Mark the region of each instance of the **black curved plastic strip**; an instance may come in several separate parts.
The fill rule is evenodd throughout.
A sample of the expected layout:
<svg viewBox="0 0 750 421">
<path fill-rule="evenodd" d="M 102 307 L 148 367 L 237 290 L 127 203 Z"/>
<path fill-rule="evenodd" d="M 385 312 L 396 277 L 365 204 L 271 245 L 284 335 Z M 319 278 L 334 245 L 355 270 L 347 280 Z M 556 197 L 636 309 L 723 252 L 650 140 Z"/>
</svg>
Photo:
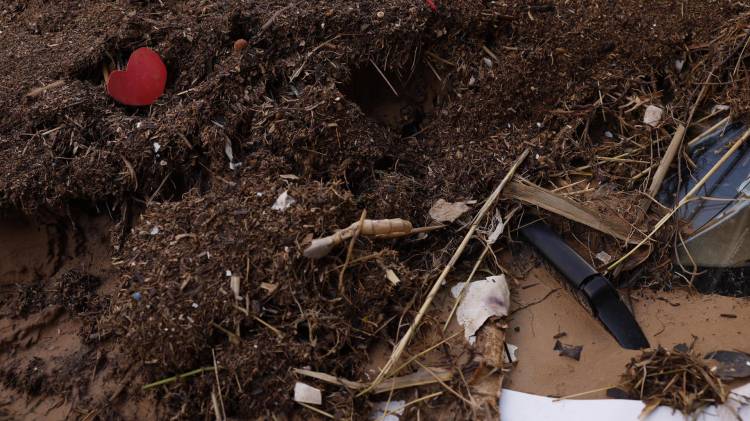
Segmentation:
<svg viewBox="0 0 750 421">
<path fill-rule="evenodd" d="M 574 288 L 582 292 L 587 298 L 595 316 L 601 321 L 604 326 L 623 348 L 630 349 L 639 349 L 649 347 L 649 343 L 633 315 L 620 297 L 617 291 L 607 279 L 602 276 L 545 224 L 541 220 L 524 224 L 520 231 L 522 236 L 530 243 L 536 247 L 539 251 L 568 281 Z"/>
</svg>

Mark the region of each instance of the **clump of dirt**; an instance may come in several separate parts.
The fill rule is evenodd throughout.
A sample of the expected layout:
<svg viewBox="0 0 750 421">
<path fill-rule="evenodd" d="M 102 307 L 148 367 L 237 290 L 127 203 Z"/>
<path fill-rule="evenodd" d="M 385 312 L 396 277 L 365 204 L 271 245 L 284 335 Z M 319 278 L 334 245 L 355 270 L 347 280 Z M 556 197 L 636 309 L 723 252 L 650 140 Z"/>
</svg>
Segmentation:
<svg viewBox="0 0 750 421">
<path fill-rule="evenodd" d="M 44 370 L 45 362 L 40 358 L 34 358 L 24 367 L 17 367 L 16 370 L 12 369 L 0 369 L 0 373 L 3 379 L 3 385 L 23 392 L 32 396 L 38 396 L 42 394 L 46 394 L 52 391 L 47 380 Z"/>
<path fill-rule="evenodd" d="M 18 285 L 16 293 L 17 297 L 14 301 L 14 314 L 20 316 L 25 316 L 29 314 L 35 313 L 45 308 L 47 304 L 46 299 L 46 294 L 44 291 L 44 286 L 39 282 L 35 282 L 33 283 Z"/>
<path fill-rule="evenodd" d="M 223 370 L 221 377 L 235 380 L 223 386 L 229 415 L 243 417 L 261 411 L 285 412 L 293 408 L 290 401 L 268 391 L 290 392 L 294 382 L 290 368 L 314 364 L 317 369 L 351 378 L 361 377 L 361 362 L 367 360 L 367 347 L 377 339 L 376 330 L 392 327 L 383 324 L 387 316 L 398 310 L 402 295 L 413 296 L 418 280 L 396 263 L 399 257 L 382 251 L 390 243 L 363 246 L 359 252 L 381 251 L 377 259 L 348 268 L 342 296 L 338 293 L 339 272 L 334 266 L 318 265 L 302 257 L 300 252 L 313 236 L 339 228 L 335 221 L 355 220 L 358 214 L 351 196 L 337 183 L 301 183 L 260 174 L 286 169 L 280 159 L 268 156 L 246 161 L 235 184 L 224 183 L 203 196 L 193 189 L 182 201 L 151 206 L 142 216 L 119 264 L 126 270 L 107 325 L 130 344 L 131 354 L 155 367 L 153 380 L 213 364 L 213 354 Z M 275 199 L 285 190 L 295 203 L 284 211 L 272 210 Z M 402 281 L 397 291 L 387 289 L 386 268 L 398 271 Z M 239 296 L 231 289 L 231 278 L 239 277 Z M 343 257 L 333 257 L 340 264 Z"/>
</svg>

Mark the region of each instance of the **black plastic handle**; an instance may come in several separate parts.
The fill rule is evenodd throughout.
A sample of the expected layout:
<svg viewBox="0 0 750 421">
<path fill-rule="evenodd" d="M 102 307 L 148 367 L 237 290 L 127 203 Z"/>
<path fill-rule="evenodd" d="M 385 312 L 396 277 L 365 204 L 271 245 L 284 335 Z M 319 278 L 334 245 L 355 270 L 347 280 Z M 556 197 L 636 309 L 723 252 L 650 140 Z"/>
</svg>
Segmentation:
<svg viewBox="0 0 750 421">
<path fill-rule="evenodd" d="M 640 349 L 649 347 L 649 343 L 631 312 L 622 300 L 618 292 L 608 280 L 602 276 L 587 262 L 569 246 L 548 226 L 540 221 L 530 222 L 526 223 L 520 230 L 522 236 L 530 243 L 536 247 L 539 251 L 567 280 L 576 289 L 582 292 L 587 298 L 595 316 L 601 321 L 604 326 L 623 348 L 630 349 Z"/>
<path fill-rule="evenodd" d="M 524 225 L 520 231 L 521 235 L 530 243 L 535 246 L 544 257 L 577 289 L 580 289 L 585 281 L 592 276 L 599 275 L 597 271 L 569 246 L 547 225 L 540 221 L 535 221 Z"/>
</svg>

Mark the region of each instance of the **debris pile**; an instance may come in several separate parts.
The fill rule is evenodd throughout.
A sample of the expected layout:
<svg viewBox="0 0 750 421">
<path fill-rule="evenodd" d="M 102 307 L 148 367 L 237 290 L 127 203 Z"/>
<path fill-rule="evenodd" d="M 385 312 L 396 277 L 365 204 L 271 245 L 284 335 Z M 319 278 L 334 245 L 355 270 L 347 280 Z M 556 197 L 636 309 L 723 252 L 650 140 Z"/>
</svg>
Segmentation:
<svg viewBox="0 0 750 421">
<path fill-rule="evenodd" d="M 0 372 L 14 372 L 8 390 L 20 393 L 55 379 L 63 411 L 107 419 L 135 408 L 155 418 L 223 419 L 259 417 L 426 418 L 441 411 L 453 418 L 497 419 L 497 398 L 508 371 L 528 350 L 503 343 L 516 309 L 513 295 L 530 266 L 544 266 L 519 239 L 529 220 L 543 220 L 550 232 L 535 244 L 566 278 L 570 288 L 605 329 L 631 348 L 640 348 L 657 336 L 630 329 L 640 320 L 622 293 L 645 286 L 659 290 L 692 285 L 692 273 L 675 272 L 674 247 L 687 232 L 675 218 L 677 208 L 654 202 L 665 176 L 695 169 L 684 146 L 750 111 L 747 90 L 749 12 L 733 1 L 670 3 L 524 0 L 511 2 L 406 0 L 306 1 L 187 0 L 183 2 L 11 2 L 0 7 L 0 211 L 19 212 L 43 221 L 19 235 L 5 226 L 0 235 L 23 250 L 48 250 L 36 260 L 4 275 L 26 274 L 34 279 L 8 281 L 8 299 L 0 303 L 11 352 L 0 357 Z M 631 365 L 630 392 L 639 398 L 689 411 L 726 398 L 721 385 L 690 356 L 657 348 Z M 561 364 L 585 364 L 594 346 L 572 337 L 555 345 Z M 49 341 L 43 349 L 63 351 L 40 363 L 32 346 L 45 330 L 68 333 L 72 351 Z M 108 233 L 88 229 L 74 220 L 77 213 L 105 218 Z M 675 206 L 703 196 L 708 173 Z M 726 162 L 740 147 L 749 134 L 721 151 Z M 107 252 L 94 256 L 91 244 L 104 238 Z M 130 89 L 144 77 L 154 76 L 144 92 Z M 578 259 L 576 268 L 555 253 L 560 250 Z M 65 374 L 77 369 L 92 375 L 69 380 Z M 21 259 L 5 252 L 0 263 Z"/>
<path fill-rule="evenodd" d="M 684 345 L 672 350 L 668 350 L 662 347 L 645 351 L 628 364 L 626 373 L 623 378 L 623 389 L 630 398 L 642 400 L 647 404 L 642 416 L 646 416 L 660 405 L 668 406 L 681 411 L 685 414 L 691 414 L 703 408 L 711 405 L 722 404 L 728 399 L 728 391 L 722 382 L 702 360 L 700 356 L 693 353 L 691 349 Z"/>
</svg>

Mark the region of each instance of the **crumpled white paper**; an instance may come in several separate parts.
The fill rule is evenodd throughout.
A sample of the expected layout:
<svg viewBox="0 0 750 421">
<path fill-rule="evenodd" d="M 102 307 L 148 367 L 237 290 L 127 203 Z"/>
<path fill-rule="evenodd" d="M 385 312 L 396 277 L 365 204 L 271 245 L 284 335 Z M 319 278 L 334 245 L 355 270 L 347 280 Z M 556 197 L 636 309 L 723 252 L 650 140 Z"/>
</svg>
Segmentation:
<svg viewBox="0 0 750 421">
<path fill-rule="evenodd" d="M 476 340 L 475 333 L 483 325 L 488 318 L 495 316 L 507 316 L 510 303 L 510 294 L 505 275 L 491 276 L 483 280 L 471 282 L 466 288 L 465 294 L 456 312 L 456 321 L 464 327 L 465 338 L 472 346 Z M 450 290 L 453 296 L 458 297 L 464 283 L 458 283 Z"/>
<path fill-rule="evenodd" d="M 282 212 L 286 210 L 296 202 L 294 198 L 288 195 L 288 191 L 285 191 L 278 196 L 272 207 L 273 210 L 281 211 Z"/>
</svg>

